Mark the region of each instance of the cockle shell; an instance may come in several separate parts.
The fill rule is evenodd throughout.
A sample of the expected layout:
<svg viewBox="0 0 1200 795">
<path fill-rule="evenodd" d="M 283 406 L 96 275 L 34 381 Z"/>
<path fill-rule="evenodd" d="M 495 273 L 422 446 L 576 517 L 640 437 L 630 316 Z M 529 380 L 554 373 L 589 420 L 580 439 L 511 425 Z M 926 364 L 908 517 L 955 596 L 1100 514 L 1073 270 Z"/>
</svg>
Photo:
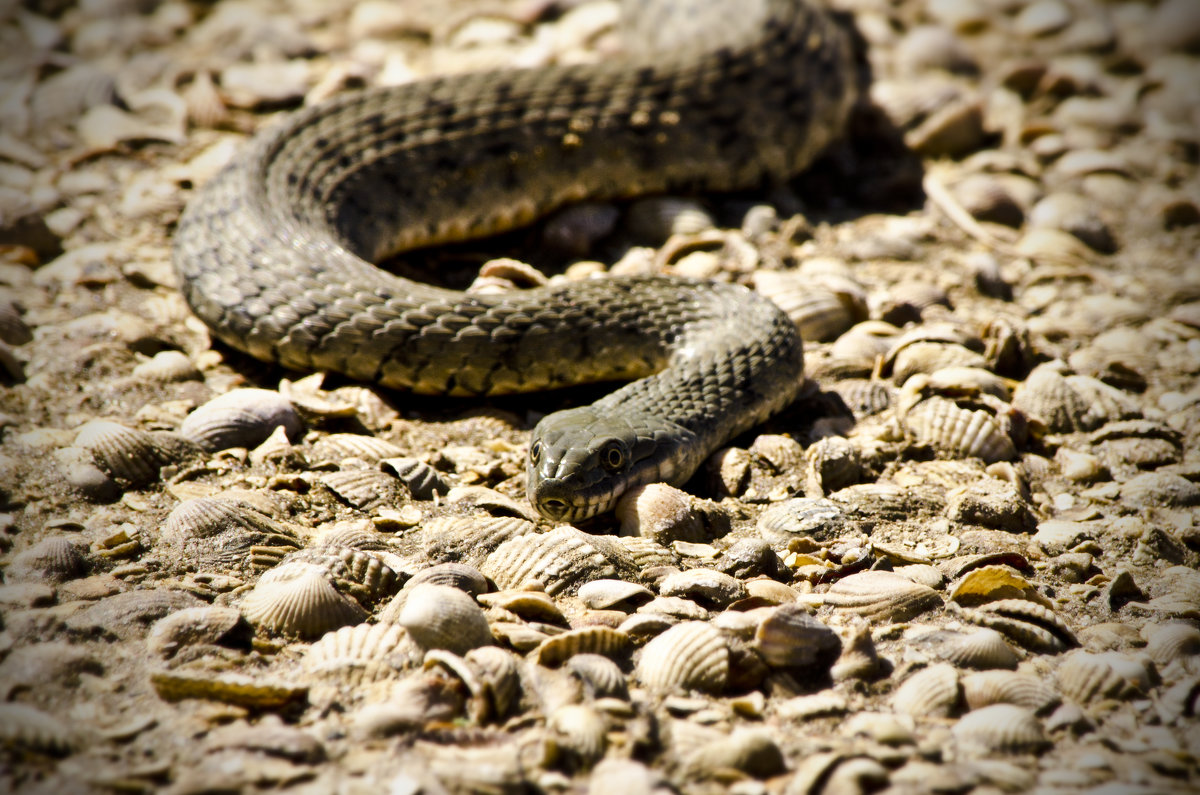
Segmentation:
<svg viewBox="0 0 1200 795">
<path fill-rule="evenodd" d="M 479 566 L 487 556 L 503 543 L 520 536 L 535 533 L 537 528 L 534 523 L 522 518 L 479 515 L 448 515 L 430 519 L 422 524 L 419 533 L 419 540 L 424 551 L 433 560 L 440 562 L 457 561 Z"/>
<path fill-rule="evenodd" d="M 349 685 L 357 685 L 395 676 L 401 666 L 417 664 L 421 654 L 402 626 L 394 624 L 376 624 L 360 623 L 328 632 L 310 646 L 302 661 L 304 669 L 315 676 L 322 678 L 336 678 Z"/>
<path fill-rule="evenodd" d="M 1161 624 L 1149 624 L 1143 627 L 1141 633 L 1146 640 L 1146 652 L 1155 663 L 1161 666 L 1166 666 L 1177 660 L 1195 657 L 1200 654 L 1200 629 L 1193 624 L 1180 622 L 1169 622 Z"/>
<path fill-rule="evenodd" d="M 969 709 L 974 710 L 993 704 L 1004 703 L 1020 706 L 1039 714 L 1047 711 L 1060 701 L 1052 687 L 1036 675 L 1006 670 L 994 670 L 971 673 L 963 676 L 961 681 L 964 699 Z"/>
<path fill-rule="evenodd" d="M 1007 642 L 1002 634 L 992 629 L 983 627 L 973 631 L 956 635 L 943 641 L 937 650 L 941 657 L 963 668 L 976 669 L 1015 669 L 1020 661 L 1018 654 Z"/>
<path fill-rule="evenodd" d="M 533 658 L 540 666 L 555 667 L 578 654 L 596 654 L 610 657 L 623 655 L 629 647 L 630 640 L 628 634 L 620 630 L 604 626 L 589 626 L 575 629 L 547 638 L 534 651 Z"/>
<path fill-rule="evenodd" d="M 1021 599 L 1005 599 L 970 608 L 959 608 L 956 602 L 950 602 L 949 607 L 966 621 L 996 630 L 1023 648 L 1042 653 L 1057 653 L 1080 644 L 1071 630 L 1053 610 L 1036 603 Z"/>
<path fill-rule="evenodd" d="M 603 714 L 590 705 L 582 704 L 567 704 L 557 708 L 547 719 L 546 736 L 547 750 L 558 765 L 564 766 L 568 769 L 588 769 L 603 756 L 607 745 L 608 724 Z"/>
<path fill-rule="evenodd" d="M 33 546 L 14 556 L 5 571 L 6 577 L 9 581 L 38 580 L 53 583 L 59 583 L 81 576 L 87 568 L 87 560 L 79 547 L 64 535 L 59 534 L 46 537 Z"/>
<path fill-rule="evenodd" d="M 631 490 L 618 502 L 614 515 L 621 523 L 621 536 L 640 536 L 653 539 L 665 545 L 675 541 L 694 542 L 706 542 L 711 537 L 702 511 L 696 510 L 694 498 L 681 490 L 666 484 L 657 483 Z"/>
<path fill-rule="evenodd" d="M 472 596 L 456 588 L 426 583 L 405 592 L 403 605 L 396 618 L 396 623 L 406 628 L 417 643 L 426 649 L 445 649 L 462 655 L 472 649 L 492 644 L 493 640 L 486 616 Z"/>
<path fill-rule="evenodd" d="M 571 527 L 560 527 L 548 533 L 522 535 L 504 542 L 493 551 L 480 566 L 481 572 L 492 579 L 501 588 L 517 588 L 533 582 L 541 583 L 547 593 L 553 596 L 568 591 L 589 580 L 616 576 L 616 570 L 587 535 Z"/>
<path fill-rule="evenodd" d="M 567 659 L 564 668 L 581 681 L 588 696 L 593 699 L 606 698 L 628 699 L 628 690 L 626 676 L 617 663 L 604 655 L 584 652 L 575 654 Z"/>
<path fill-rule="evenodd" d="M 797 498 L 777 503 L 766 509 L 760 516 L 757 523 L 758 532 L 768 543 L 785 548 L 793 539 L 809 537 L 822 540 L 835 534 L 843 525 L 844 513 L 836 503 L 824 498 Z"/>
<path fill-rule="evenodd" d="M 1136 658 L 1117 652 L 1092 653 L 1080 650 L 1065 657 L 1056 672 L 1056 677 L 1063 695 L 1081 704 L 1085 704 L 1097 699 L 1108 698 L 1124 700 L 1149 694 L 1157 681 L 1157 675 L 1148 659 L 1143 657 Z"/>
<path fill-rule="evenodd" d="M 315 638 L 330 630 L 364 621 L 368 614 L 357 602 L 339 592 L 331 580 L 328 571 L 317 565 L 305 563 L 291 563 L 268 571 L 241 603 L 240 610 L 250 623 L 272 632 L 304 638 Z"/>
<path fill-rule="evenodd" d="M 148 432 L 127 427 L 115 422 L 94 420 L 81 427 L 74 440 L 74 445 L 89 451 L 97 465 L 114 479 L 131 486 L 138 486 L 156 481 L 163 466 L 180 463 L 198 452 L 194 445 L 173 433 L 163 432 Z"/>
<path fill-rule="evenodd" d="M 198 444 L 204 449 L 213 452 L 233 447 L 254 448 L 268 438 L 276 427 L 283 426 L 288 437 L 293 442 L 298 440 L 303 429 L 303 423 L 290 401 L 276 391 L 246 388 L 234 390 L 219 396 L 200 406 L 185 418 L 180 428 L 180 434 Z"/>
<path fill-rule="evenodd" d="M 780 271 L 758 270 L 754 276 L 755 289 L 775 302 L 795 323 L 803 339 L 824 342 L 833 340 L 859 322 L 867 318 L 866 294 L 862 287 L 850 279 L 831 276 L 816 280 L 808 274 L 797 271 Z"/>
<path fill-rule="evenodd" d="M 1089 402 L 1082 397 L 1053 363 L 1037 366 L 1013 393 L 1012 402 L 1014 407 L 1045 425 L 1048 430 L 1055 433 L 1067 433 L 1092 429 L 1097 426 L 1101 418 L 1094 413 Z"/>
<path fill-rule="evenodd" d="M 846 406 L 860 419 L 877 414 L 891 407 L 896 402 L 897 390 L 887 382 L 878 380 L 859 378 L 842 379 L 832 386 L 832 391 L 841 397 Z"/>
<path fill-rule="evenodd" d="M 62 756 L 69 754 L 80 744 L 80 738 L 69 724 L 32 706 L 19 703 L 0 703 L 0 742 L 9 747 L 26 748 L 38 752 Z"/>
<path fill-rule="evenodd" d="M 429 583 L 448 586 L 457 588 L 473 596 L 488 592 L 489 586 L 486 578 L 474 567 L 459 563 L 441 563 L 421 570 L 405 583 L 405 588 L 409 590 L 423 583 Z"/>
<path fill-rule="evenodd" d="M 196 366 L 188 356 L 181 351 L 167 350 L 158 353 L 148 360 L 140 363 L 134 367 L 131 374 L 134 379 L 164 383 L 171 383 L 202 379 L 202 375 Z"/>
<path fill-rule="evenodd" d="M 724 690 L 729 677 L 730 655 L 726 641 L 721 632 L 704 622 L 691 621 L 675 625 L 653 639 L 643 648 L 635 670 L 637 677 L 644 685 L 652 690 L 666 692 L 678 689 L 693 689 L 715 694 Z"/>
<path fill-rule="evenodd" d="M 153 626 L 146 640 L 148 650 L 162 658 L 171 658 L 189 646 L 225 645 L 230 646 L 248 646 L 251 632 L 239 611 L 233 608 L 203 606 L 178 610 L 158 620 Z"/>
<path fill-rule="evenodd" d="M 842 647 L 839 637 L 833 630 L 809 614 L 806 607 L 794 602 L 772 609 L 755 629 L 755 646 L 765 662 L 773 668 L 804 668 L 818 664 L 829 665 L 838 657 Z"/>
<path fill-rule="evenodd" d="M 906 429 L 918 442 L 929 445 L 939 452 L 955 457 L 977 457 L 988 463 L 1013 459 L 1016 455 L 1015 446 L 993 415 L 981 409 L 963 409 L 952 401 L 934 396 L 921 401 L 903 414 L 902 420 Z"/>
<path fill-rule="evenodd" d="M 653 592 L 641 585 L 623 580 L 607 579 L 589 581 L 580 586 L 578 596 L 585 605 L 593 609 L 623 609 L 629 612 L 653 598 Z"/>
<path fill-rule="evenodd" d="M 386 472 L 372 469 L 349 469 L 323 474 L 320 479 L 320 483 L 344 503 L 359 510 L 368 511 L 384 506 L 389 506 L 401 502 L 402 488 L 399 480 Z"/>
<path fill-rule="evenodd" d="M 323 568 L 339 591 L 352 597 L 367 607 L 397 592 L 402 584 L 402 577 L 386 561 L 395 556 L 383 551 L 372 551 L 337 545 L 324 545 L 316 547 L 307 547 L 288 554 L 281 562 L 280 566 L 303 562 Z M 272 578 L 272 571 L 263 576 L 268 580 Z"/>
<path fill-rule="evenodd" d="M 667 575 L 658 584 L 659 596 L 686 598 L 710 609 L 723 609 L 733 602 L 745 598 L 747 594 L 745 586 L 741 580 L 719 571 L 703 568 L 693 568 Z"/>
<path fill-rule="evenodd" d="M 1017 754 L 1039 752 L 1050 745 L 1042 726 L 1032 711 L 1024 707 L 1002 703 L 988 706 L 969 712 L 956 723 L 952 730 L 952 734 L 960 749 L 968 753 L 986 755 L 997 753 Z"/>
<path fill-rule="evenodd" d="M 961 688 L 957 669 L 949 663 L 937 663 L 915 673 L 905 679 L 892 696 L 892 707 L 898 711 L 917 717 L 950 717 L 958 711 L 962 698 Z"/>
<path fill-rule="evenodd" d="M 852 612 L 872 620 L 883 620 L 895 622 L 906 621 L 922 613 L 942 605 L 942 597 L 933 589 L 892 572 L 876 571 L 867 571 L 851 575 L 834 583 L 824 595 L 824 603 L 838 609 Z"/>
<path fill-rule="evenodd" d="M 245 569 L 250 567 L 249 555 L 252 547 L 271 547 L 279 549 L 281 553 L 299 548 L 300 541 L 290 529 L 242 501 L 218 496 L 186 500 L 175 507 L 165 521 L 160 538 L 162 542 L 173 546 L 198 567 L 219 566 L 235 566 Z"/>
<path fill-rule="evenodd" d="M 451 488 L 441 474 L 428 463 L 419 459 L 408 457 L 391 457 L 381 461 L 385 470 L 394 474 L 397 479 L 406 486 L 411 497 L 418 500 L 431 500 L 437 494 L 448 494 Z"/>
<path fill-rule="evenodd" d="M 339 462 L 348 458 L 356 458 L 371 464 L 377 464 L 385 459 L 400 457 L 405 453 L 398 445 L 375 436 L 347 433 L 334 433 L 320 438 L 313 445 L 313 460 Z"/>
</svg>

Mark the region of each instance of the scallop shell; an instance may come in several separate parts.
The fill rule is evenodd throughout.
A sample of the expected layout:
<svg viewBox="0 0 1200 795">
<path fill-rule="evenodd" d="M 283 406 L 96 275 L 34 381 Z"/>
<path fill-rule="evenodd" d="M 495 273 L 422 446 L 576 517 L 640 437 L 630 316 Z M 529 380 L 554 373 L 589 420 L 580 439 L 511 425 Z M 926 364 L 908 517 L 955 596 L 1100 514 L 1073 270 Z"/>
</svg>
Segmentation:
<svg viewBox="0 0 1200 795">
<path fill-rule="evenodd" d="M 777 503 L 767 508 L 760 516 L 757 523 L 758 532 L 769 543 L 785 548 L 793 539 L 810 537 L 821 541 L 836 534 L 843 527 L 844 517 L 843 510 L 835 503 L 825 498 L 798 498 Z"/>
<path fill-rule="evenodd" d="M 303 423 L 290 401 L 276 391 L 246 388 L 233 390 L 209 401 L 196 409 L 184 419 L 180 429 L 180 434 L 212 452 L 235 447 L 253 448 L 267 439 L 276 427 L 283 426 L 290 441 L 298 441 L 303 429 Z"/>
<path fill-rule="evenodd" d="M 489 585 L 483 574 L 474 567 L 458 563 L 443 563 L 426 568 L 417 573 L 405 584 L 405 588 L 409 590 L 423 583 L 428 583 L 453 587 L 475 596 L 488 592 Z"/>
<path fill-rule="evenodd" d="M 867 571 L 851 575 L 834 583 L 824 595 L 824 603 L 840 610 L 852 612 L 870 620 L 906 621 L 922 613 L 943 605 L 942 598 L 935 590 L 895 573 L 882 571 Z"/>
<path fill-rule="evenodd" d="M 188 646 L 237 645 L 248 646 L 250 631 L 240 612 L 233 608 L 204 606 L 181 609 L 157 620 L 146 638 L 147 649 L 161 658 L 171 658 Z"/>
<path fill-rule="evenodd" d="M 316 638 L 330 630 L 364 621 L 368 614 L 354 600 L 341 594 L 331 581 L 326 571 L 320 567 L 309 564 L 293 564 L 274 569 L 264 576 L 242 602 L 240 608 L 242 613 L 250 623 L 274 633 L 303 638 Z"/>
<path fill-rule="evenodd" d="M 555 767 L 564 767 L 570 770 L 588 769 L 604 755 L 607 744 L 608 723 L 603 714 L 590 705 L 568 704 L 557 708 L 547 719 L 545 740 L 548 752 L 555 761 Z"/>
<path fill-rule="evenodd" d="M 759 434 L 747 449 L 750 454 L 763 461 L 776 473 L 783 474 L 802 471 L 805 461 L 804 447 L 796 440 L 788 436 L 777 434 Z"/>
<path fill-rule="evenodd" d="M 958 711 L 962 699 L 962 695 L 958 672 L 954 666 L 948 663 L 938 663 L 921 670 L 908 677 L 895 691 L 891 701 L 893 708 L 900 712 L 919 717 L 950 717 Z"/>
<path fill-rule="evenodd" d="M 556 667 L 577 654 L 596 654 L 608 657 L 623 655 L 628 649 L 630 640 L 628 634 L 623 631 L 604 626 L 586 626 L 549 637 L 535 648 L 533 659 L 540 665 L 548 667 Z"/>
<path fill-rule="evenodd" d="M 59 583 L 81 576 L 87 570 L 87 560 L 77 545 L 63 535 L 52 535 L 43 539 L 33 546 L 15 555 L 5 570 L 6 579 L 10 581 L 39 580 L 51 583 Z"/>
<path fill-rule="evenodd" d="M 319 547 L 345 547 L 365 551 L 386 551 L 391 548 L 388 537 L 371 529 L 369 524 L 363 526 L 353 522 L 341 522 L 328 529 L 323 530 L 314 540 L 315 545 Z"/>
<path fill-rule="evenodd" d="M 725 639 L 720 631 L 703 622 L 691 621 L 675 625 L 653 639 L 644 647 L 636 665 L 636 675 L 645 686 L 656 691 L 667 692 L 679 689 L 693 689 L 717 695 L 725 689 L 729 677 L 730 655 Z"/>
<path fill-rule="evenodd" d="M 1092 406 L 1073 388 L 1067 378 L 1051 363 L 1036 367 L 1023 382 L 1019 384 L 1013 394 L 1012 403 L 1014 407 L 1045 425 L 1048 430 L 1055 433 L 1065 433 L 1090 430 L 1098 425 L 1100 418 L 1092 410 Z"/>
<path fill-rule="evenodd" d="M 629 695 L 626 676 L 617 663 L 603 655 L 583 652 L 572 655 L 565 662 L 564 668 L 580 680 L 588 697 L 593 699 L 610 698 L 628 699 Z"/>
<path fill-rule="evenodd" d="M 512 709 L 518 705 L 521 693 L 520 667 L 516 655 L 509 651 L 495 646 L 483 646 L 470 650 L 464 657 L 466 663 L 472 667 L 478 680 L 483 684 L 491 707 L 491 714 L 499 719 L 509 714 Z"/>
<path fill-rule="evenodd" d="M 1094 700 L 1108 698 L 1125 700 L 1150 694 L 1158 678 L 1148 660 L 1135 658 L 1116 652 L 1093 653 L 1077 650 L 1065 658 L 1055 673 L 1063 695 L 1081 704 L 1086 704 Z"/>
<path fill-rule="evenodd" d="M 809 614 L 805 606 L 794 602 L 773 609 L 758 625 L 755 631 L 755 647 L 767 665 L 776 668 L 805 668 L 815 665 L 827 667 L 839 656 L 842 646 L 839 637 L 833 630 Z"/>
<path fill-rule="evenodd" d="M 324 569 L 339 591 L 351 596 L 366 607 L 396 593 L 401 585 L 401 577 L 384 558 L 392 557 L 385 552 L 377 552 L 350 547 L 327 545 L 297 550 L 289 554 L 281 561 L 280 566 L 298 563 L 314 565 Z M 272 579 L 272 572 L 268 572 L 263 578 Z"/>
<path fill-rule="evenodd" d="M 996 630 L 1020 646 L 1031 651 L 1054 654 L 1080 644 L 1071 629 L 1050 609 L 1035 603 L 1021 599 L 1006 599 L 971 608 L 961 608 L 954 602 L 949 603 L 950 608 L 966 621 Z"/>
<path fill-rule="evenodd" d="M 406 486 L 412 498 L 419 500 L 431 500 L 438 494 L 448 494 L 451 488 L 439 472 L 426 462 L 411 457 L 391 457 L 382 462 L 385 470 L 394 474 L 396 478 Z"/>
<path fill-rule="evenodd" d="M 984 670 L 989 669 L 1015 669 L 1020 659 L 1015 650 L 1008 644 L 1003 635 L 995 630 L 984 627 L 974 631 L 957 635 L 943 644 L 938 651 L 941 657 L 963 668 Z"/>
<path fill-rule="evenodd" d="M 495 550 L 503 543 L 524 535 L 536 533 L 538 527 L 532 522 L 518 517 L 500 517 L 481 515 L 464 516 L 454 515 L 433 518 L 423 523 L 419 538 L 424 552 L 432 559 L 438 561 L 461 561 L 478 566 L 488 554 Z"/>
<path fill-rule="evenodd" d="M 548 533 L 523 535 L 504 542 L 489 555 L 480 567 L 481 572 L 492 579 L 501 588 L 517 588 L 533 582 L 541 583 L 547 593 L 553 595 L 568 591 L 589 580 L 614 577 L 617 571 L 587 535 L 571 527 L 560 527 Z"/>
<path fill-rule="evenodd" d="M 952 729 L 952 734 L 960 749 L 968 753 L 987 755 L 998 753 L 1014 754 L 1039 752 L 1050 745 L 1042 726 L 1032 711 L 1026 708 L 1010 704 L 994 704 L 970 712 L 959 720 Z"/>
<path fill-rule="evenodd" d="M 80 739 L 69 724 L 34 707 L 19 703 L 0 703 L 0 743 L 10 747 L 26 748 L 38 752 L 61 756 L 71 753 L 80 743 Z"/>
<path fill-rule="evenodd" d="M 89 451 L 97 465 L 114 479 L 132 486 L 138 486 L 157 481 L 161 467 L 182 462 L 196 452 L 193 445 L 175 434 L 163 432 L 148 432 L 127 427 L 115 422 L 96 420 L 87 423 L 80 428 L 74 440 L 74 445 Z"/>
<path fill-rule="evenodd" d="M 311 674 L 320 678 L 336 678 L 350 685 L 355 686 L 395 676 L 399 666 L 406 662 L 415 663 L 419 657 L 419 652 L 412 643 L 403 627 L 393 624 L 360 624 L 345 626 L 325 634 L 310 646 L 302 661 L 303 668 Z"/>
<path fill-rule="evenodd" d="M 1046 712 L 1059 703 L 1058 695 L 1043 679 L 1035 675 L 1013 671 L 995 670 L 971 673 L 964 676 L 961 681 L 964 699 L 969 709 L 974 710 L 994 704 L 1002 703 L 1020 706 L 1039 714 Z"/>
<path fill-rule="evenodd" d="M 383 506 L 388 506 L 401 502 L 403 493 L 398 479 L 380 470 L 362 469 L 352 469 L 327 473 L 321 476 L 320 483 L 332 492 L 340 500 L 351 507 L 364 511 L 370 511 Z"/>
<path fill-rule="evenodd" d="M 1147 641 L 1145 651 L 1155 663 L 1163 667 L 1177 660 L 1200 655 L 1200 629 L 1192 624 L 1180 622 L 1169 622 L 1161 624 L 1149 624 L 1143 627 L 1141 633 Z"/>
<path fill-rule="evenodd" d="M 639 584 L 616 579 L 598 579 L 580 585 L 578 596 L 587 607 L 594 609 L 620 609 L 630 612 L 653 598 L 653 592 Z"/>
<path fill-rule="evenodd" d="M 240 500 L 216 497 L 187 500 L 176 506 L 168 516 L 162 530 L 160 540 L 177 548 L 198 568 L 235 566 L 244 569 L 250 568 L 251 562 L 248 557 L 253 547 L 273 547 L 282 554 L 298 548 L 300 542 L 289 529 Z"/>
<path fill-rule="evenodd" d="M 417 643 L 425 649 L 444 649 L 461 655 L 472 649 L 492 644 L 493 640 L 486 616 L 473 597 L 457 588 L 426 583 L 404 592 L 404 601 L 395 622 L 406 628 Z"/>
<path fill-rule="evenodd" d="M 774 271 L 760 270 L 755 273 L 754 281 L 755 289 L 775 302 L 794 322 L 805 340 L 825 342 L 835 339 L 868 316 L 866 295 L 861 286 L 849 279 L 830 277 L 815 282 L 811 275 L 796 271 Z"/>
<path fill-rule="evenodd" d="M 313 443 L 313 459 L 340 462 L 347 458 L 356 458 L 371 464 L 377 464 L 386 459 L 400 457 L 405 452 L 399 446 L 381 438 L 363 434 L 337 433 L 324 436 Z"/>
<path fill-rule="evenodd" d="M 992 414 L 980 409 L 973 410 L 961 408 L 952 401 L 933 396 L 922 401 L 904 413 L 902 420 L 905 427 L 919 443 L 928 444 L 938 451 L 953 457 L 979 457 L 987 464 L 1016 457 L 1016 447 Z"/>
</svg>

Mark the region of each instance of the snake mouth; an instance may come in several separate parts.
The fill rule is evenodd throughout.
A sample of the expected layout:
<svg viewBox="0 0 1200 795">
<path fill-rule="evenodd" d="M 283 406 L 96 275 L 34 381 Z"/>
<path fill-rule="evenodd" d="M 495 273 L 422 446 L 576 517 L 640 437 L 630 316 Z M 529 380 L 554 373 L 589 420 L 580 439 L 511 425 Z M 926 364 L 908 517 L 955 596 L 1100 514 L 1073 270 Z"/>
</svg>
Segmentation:
<svg viewBox="0 0 1200 795">
<path fill-rule="evenodd" d="M 610 509 L 614 501 L 607 495 L 592 497 L 582 494 L 561 479 L 546 479 L 537 483 L 531 488 L 530 499 L 537 511 L 548 519 L 561 522 L 585 521 Z"/>
</svg>

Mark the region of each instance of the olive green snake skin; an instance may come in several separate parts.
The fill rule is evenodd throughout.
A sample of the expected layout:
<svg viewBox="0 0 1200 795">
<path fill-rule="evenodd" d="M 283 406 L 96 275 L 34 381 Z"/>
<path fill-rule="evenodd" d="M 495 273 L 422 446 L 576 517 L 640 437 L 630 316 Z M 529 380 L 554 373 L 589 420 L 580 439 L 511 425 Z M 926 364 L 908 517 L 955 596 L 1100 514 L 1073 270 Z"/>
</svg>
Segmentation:
<svg viewBox="0 0 1200 795">
<path fill-rule="evenodd" d="M 336 371 L 366 382 L 428 394 L 477 395 L 539 390 L 586 382 L 638 379 L 591 405 L 547 415 L 534 429 L 527 468 L 529 497 L 543 516 L 572 522 L 605 512 L 630 488 L 653 482 L 684 483 L 715 449 L 793 401 L 803 381 L 802 345 L 793 324 L 775 305 L 742 286 L 666 277 L 603 278 L 493 294 L 464 293 L 421 284 L 384 272 L 370 263 L 403 250 L 494 234 L 531 221 L 574 200 L 754 187 L 793 176 L 841 131 L 853 97 L 849 46 L 842 30 L 802 0 L 634 0 L 634 34 L 625 57 L 607 62 L 436 78 L 407 85 L 350 92 L 296 113 L 260 133 L 235 160 L 194 194 L 174 233 L 173 258 L 189 306 L 223 341 L 260 359 L 300 370 Z"/>
</svg>

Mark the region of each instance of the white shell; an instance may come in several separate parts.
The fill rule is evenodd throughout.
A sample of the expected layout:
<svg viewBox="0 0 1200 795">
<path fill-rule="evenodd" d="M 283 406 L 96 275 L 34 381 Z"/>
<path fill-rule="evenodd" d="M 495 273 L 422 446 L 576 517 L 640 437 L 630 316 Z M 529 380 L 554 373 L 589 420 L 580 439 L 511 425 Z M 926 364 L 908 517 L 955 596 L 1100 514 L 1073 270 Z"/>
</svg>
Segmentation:
<svg viewBox="0 0 1200 795">
<path fill-rule="evenodd" d="M 952 729 L 952 734 L 960 749 L 968 753 L 986 755 L 996 753 L 1019 754 L 1039 751 L 1050 745 L 1041 724 L 1031 710 L 1011 704 L 994 704 L 970 712 L 959 720 Z"/>
<path fill-rule="evenodd" d="M 395 656 L 398 662 L 405 662 L 403 651 L 417 652 L 403 627 L 393 624 L 361 624 L 346 626 L 327 633 L 310 646 L 301 663 L 307 672 L 322 678 L 335 677 L 348 684 L 353 685 L 376 681 L 396 675 L 398 668 L 389 661 Z"/>
<path fill-rule="evenodd" d="M 268 571 L 240 605 L 241 613 L 253 624 L 272 632 L 304 638 L 314 638 L 339 627 L 362 622 L 368 614 L 354 600 L 341 594 L 321 567 L 308 564 L 291 564 Z"/>
<path fill-rule="evenodd" d="M 895 573 L 880 571 L 867 571 L 851 575 L 834 583 L 824 595 L 824 603 L 840 610 L 846 610 L 872 620 L 905 621 L 931 609 L 942 605 L 942 598 L 935 590 Z"/>
<path fill-rule="evenodd" d="M 969 709 L 974 710 L 993 704 L 1004 703 L 1017 705 L 1041 714 L 1058 703 L 1059 699 L 1053 688 L 1039 677 L 1034 675 L 1015 671 L 994 670 L 971 673 L 963 676 L 961 681 L 964 699 Z"/>
<path fill-rule="evenodd" d="M 233 390 L 211 400 L 199 407 L 186 417 L 180 428 L 181 435 L 195 442 L 209 452 L 235 447 L 253 448 L 267 439 L 276 427 L 283 426 L 289 439 L 297 442 L 304 426 L 290 401 L 276 391 L 246 388 Z"/>
<path fill-rule="evenodd" d="M 247 569 L 251 562 L 248 558 L 252 547 L 275 547 L 284 552 L 298 548 L 300 542 L 289 529 L 241 500 L 221 497 L 206 497 L 186 500 L 175 507 L 165 521 L 160 538 L 162 542 L 173 546 L 198 567 L 227 566 Z"/>
<path fill-rule="evenodd" d="M 339 462 L 347 458 L 356 458 L 376 465 L 385 459 L 398 457 L 404 454 L 403 449 L 389 441 L 373 436 L 361 434 L 337 433 L 322 437 L 313 444 L 313 460 L 325 460 Z"/>
<path fill-rule="evenodd" d="M 1165 666 L 1177 660 L 1200 655 L 1200 629 L 1192 624 L 1180 622 L 1171 622 L 1162 624 L 1147 624 L 1141 631 L 1147 642 L 1145 651 L 1157 665 Z"/>
<path fill-rule="evenodd" d="M 693 621 L 675 625 L 650 641 L 643 649 L 636 665 L 636 675 L 645 686 L 653 690 L 666 692 L 678 689 L 693 689 L 715 694 L 725 689 L 729 674 L 729 651 L 724 637 L 720 631 L 703 622 Z"/>
<path fill-rule="evenodd" d="M 484 612 L 470 595 L 454 587 L 426 583 L 404 592 L 404 601 L 395 622 L 407 629 L 417 643 L 425 649 L 444 649 L 461 655 L 472 649 L 494 643 Z"/>
<path fill-rule="evenodd" d="M 953 457 L 979 457 L 986 463 L 1013 459 L 1017 454 L 1012 441 L 992 415 L 981 409 L 963 409 L 952 401 L 932 396 L 920 402 L 902 416 L 906 428 L 918 442 L 928 444 L 938 451 Z"/>
<path fill-rule="evenodd" d="M 571 589 L 588 580 L 615 577 L 616 570 L 587 535 L 571 527 L 560 527 L 548 533 L 523 535 L 504 542 L 489 555 L 480 567 L 481 572 L 495 581 L 499 588 L 518 588 L 534 582 L 540 583 L 548 594 L 555 595 Z"/>
<path fill-rule="evenodd" d="M 1150 694 L 1156 679 L 1152 667 L 1145 658 L 1135 658 L 1116 652 L 1093 653 L 1077 650 L 1065 658 L 1055 673 L 1063 695 L 1081 704 L 1086 704 L 1094 700 L 1109 698 L 1124 700 Z"/>
<path fill-rule="evenodd" d="M 419 539 L 424 552 L 433 560 L 441 562 L 459 561 L 478 567 L 488 555 L 504 542 L 523 535 L 536 533 L 536 524 L 525 519 L 511 516 L 457 515 L 448 515 L 430 519 L 422 524 L 419 533 Z"/>
<path fill-rule="evenodd" d="M 892 696 L 892 707 L 898 711 L 917 717 L 949 717 L 958 710 L 962 696 L 958 673 L 953 665 L 946 663 L 937 663 L 910 675 L 897 689 Z"/>
<path fill-rule="evenodd" d="M 79 745 L 79 738 L 69 724 L 34 707 L 19 703 L 0 703 L 0 742 L 7 746 L 23 747 L 39 752 L 61 755 L 66 755 Z"/>
<path fill-rule="evenodd" d="M 990 669 L 1015 669 L 1021 658 L 1008 643 L 1002 634 L 992 629 L 982 627 L 973 631 L 962 634 L 944 643 L 939 650 L 940 656 L 960 667 L 983 670 Z"/>
</svg>

